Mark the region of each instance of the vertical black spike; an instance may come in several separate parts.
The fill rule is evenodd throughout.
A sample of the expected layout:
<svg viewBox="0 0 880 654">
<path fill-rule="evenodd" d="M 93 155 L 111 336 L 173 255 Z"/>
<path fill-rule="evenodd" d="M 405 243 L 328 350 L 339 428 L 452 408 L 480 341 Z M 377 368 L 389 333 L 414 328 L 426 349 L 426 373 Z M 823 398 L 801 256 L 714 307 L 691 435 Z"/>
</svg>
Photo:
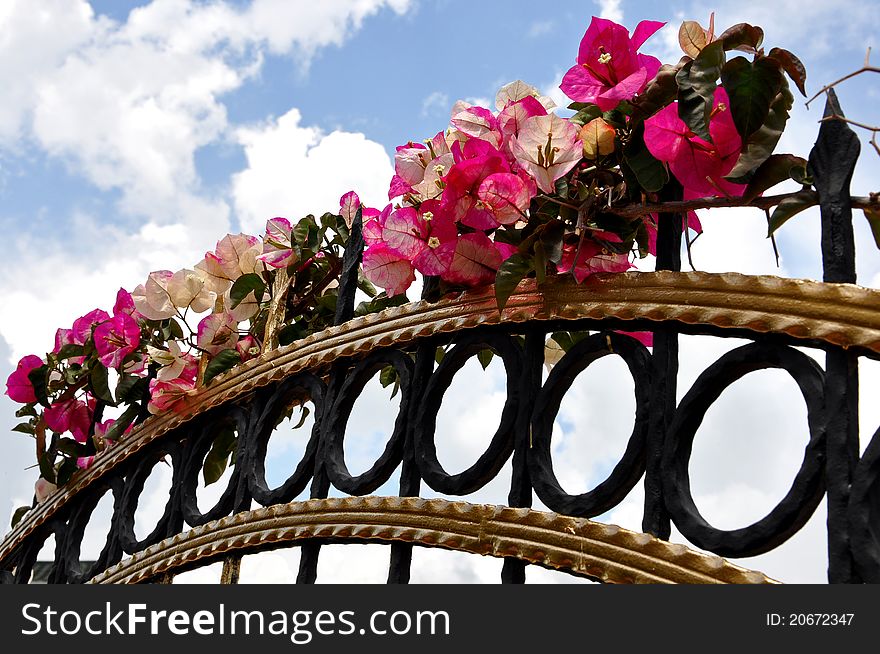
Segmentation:
<svg viewBox="0 0 880 654">
<path fill-rule="evenodd" d="M 351 319 L 354 314 L 354 302 L 358 284 L 359 268 L 362 260 L 364 244 L 362 229 L 362 209 L 358 208 L 351 226 L 349 238 L 345 248 L 339 286 L 334 325 L 340 325 Z"/>
<path fill-rule="evenodd" d="M 402 460 L 399 493 L 400 497 L 419 497 L 421 485 L 421 476 L 415 459 L 414 444 L 414 426 L 420 419 L 422 400 L 422 391 L 426 388 L 434 368 L 436 344 L 430 341 L 419 346 L 416 352 L 413 379 L 409 389 L 412 394 L 409 404 L 408 426 L 406 435 Z M 391 550 L 388 579 L 388 584 L 408 584 L 410 579 L 413 545 L 399 542 L 391 544 Z M 439 290 L 439 277 L 427 276 L 423 281 L 421 300 L 436 301 Z"/>
<path fill-rule="evenodd" d="M 826 354 L 825 398 L 827 439 L 826 454 L 826 474 L 828 494 L 828 538 L 829 560 L 828 578 L 831 583 L 859 582 L 851 550 L 847 512 L 853 473 L 859 458 L 858 411 L 858 357 L 842 348 L 832 348 Z M 860 151 L 859 139 L 844 121 L 826 120 L 822 123 L 817 141 L 809 156 L 809 169 L 820 198 L 823 270 L 825 282 L 856 283 L 855 252 L 850 194 L 850 183 Z M 828 93 L 824 117 L 844 116 L 835 93 L 832 88 Z"/>
<path fill-rule="evenodd" d="M 359 267 L 363 256 L 362 211 L 359 207 L 350 228 L 350 233 L 343 257 L 334 323 L 338 326 L 350 320 L 354 314 L 354 301 L 358 283 Z M 321 545 L 320 541 L 311 540 L 304 543 L 301 548 L 301 555 L 297 580 L 297 584 L 314 584 L 317 578 L 317 568 Z M 310 490 L 310 498 L 315 499 L 326 499 L 331 485 L 324 466 L 325 452 L 324 443 L 326 439 L 325 429 L 322 424 L 320 440 L 316 457 L 315 471 Z M 321 422 L 326 424 L 347 371 L 347 364 L 332 366 L 325 401 L 326 410 L 322 411 Z"/>
<path fill-rule="evenodd" d="M 546 337 L 544 329 L 530 331 L 526 334 L 523 372 L 520 382 L 520 398 L 514 437 L 514 451 L 512 465 L 511 487 L 508 498 L 508 506 L 531 508 L 533 499 L 532 490 L 527 463 L 528 450 L 531 445 L 531 427 L 534 405 L 540 389 Z M 501 576 L 502 583 L 524 584 L 526 576 L 526 563 L 513 557 L 504 560 Z"/>
<path fill-rule="evenodd" d="M 652 393 L 650 411 L 646 462 L 644 515 L 641 529 L 660 538 L 667 539 L 671 531 L 670 519 L 663 502 L 661 461 L 666 433 L 673 418 L 676 406 L 679 343 L 677 331 L 660 327 L 654 331 L 652 366 Z M 656 270 L 681 271 L 681 246 L 683 226 L 683 215 L 661 213 L 658 219 L 657 251 Z M 671 181 L 661 192 L 661 201 L 677 201 L 683 197 L 683 189 L 677 181 Z"/>
</svg>

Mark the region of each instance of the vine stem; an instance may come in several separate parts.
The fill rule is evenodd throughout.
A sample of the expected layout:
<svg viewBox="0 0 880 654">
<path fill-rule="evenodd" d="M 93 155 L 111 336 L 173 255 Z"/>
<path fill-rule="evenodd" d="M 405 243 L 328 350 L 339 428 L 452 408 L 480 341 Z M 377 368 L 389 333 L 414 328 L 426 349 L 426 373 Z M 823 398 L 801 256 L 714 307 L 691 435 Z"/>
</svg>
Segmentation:
<svg viewBox="0 0 880 654">
<path fill-rule="evenodd" d="M 880 68 L 870 65 L 870 58 L 871 48 L 868 47 L 863 67 L 823 87 L 805 103 L 806 107 L 809 108 L 809 105 L 821 95 L 830 89 L 837 85 L 862 73 L 869 72 L 880 73 Z"/>
<path fill-rule="evenodd" d="M 715 208 L 750 207 L 765 209 L 772 208 L 784 200 L 805 192 L 800 190 L 796 193 L 791 193 L 760 197 L 747 201 L 742 198 L 709 197 L 686 200 L 657 203 L 630 204 L 606 208 L 607 212 L 627 218 L 634 218 L 653 213 L 674 213 L 685 212 L 698 209 Z M 875 208 L 880 208 L 880 201 L 875 197 L 853 196 L 851 200 L 851 206 L 856 209 Z M 819 205 L 819 194 L 811 191 L 812 197 L 810 206 Z"/>
</svg>

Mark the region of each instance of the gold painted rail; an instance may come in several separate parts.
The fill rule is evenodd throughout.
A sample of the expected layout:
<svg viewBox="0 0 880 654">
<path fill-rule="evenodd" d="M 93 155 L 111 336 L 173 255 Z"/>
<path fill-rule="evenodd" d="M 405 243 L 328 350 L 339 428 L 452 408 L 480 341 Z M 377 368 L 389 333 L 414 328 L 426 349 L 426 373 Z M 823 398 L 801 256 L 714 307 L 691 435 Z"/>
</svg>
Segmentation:
<svg viewBox="0 0 880 654">
<path fill-rule="evenodd" d="M 275 548 L 314 537 L 360 541 L 397 541 L 497 557 L 512 557 L 608 583 L 764 584 L 778 583 L 761 573 L 739 567 L 721 558 L 611 525 L 534 510 L 431 499 L 370 496 L 311 500 L 261 508 L 214 521 L 151 546 L 98 575 L 91 583 L 136 583 L 231 554 L 242 554 Z"/>
<path fill-rule="evenodd" d="M 194 395 L 184 412 L 151 417 L 117 446 L 98 457 L 91 468 L 75 475 L 72 481 L 26 515 L 0 544 L 0 564 L 29 535 L 78 493 L 150 443 L 195 416 L 297 372 L 323 368 L 335 360 L 387 346 L 404 346 L 422 338 L 492 324 L 536 321 L 592 319 L 643 320 L 699 327 L 783 334 L 808 343 L 825 342 L 880 358 L 880 291 L 849 284 L 833 284 L 765 276 L 760 277 L 735 274 L 657 272 L 594 275 L 578 286 L 569 277 L 549 279 L 538 291 L 532 279 L 524 282 L 499 314 L 491 286 L 432 303 L 422 301 L 360 317 L 265 354 L 231 370 Z"/>
</svg>

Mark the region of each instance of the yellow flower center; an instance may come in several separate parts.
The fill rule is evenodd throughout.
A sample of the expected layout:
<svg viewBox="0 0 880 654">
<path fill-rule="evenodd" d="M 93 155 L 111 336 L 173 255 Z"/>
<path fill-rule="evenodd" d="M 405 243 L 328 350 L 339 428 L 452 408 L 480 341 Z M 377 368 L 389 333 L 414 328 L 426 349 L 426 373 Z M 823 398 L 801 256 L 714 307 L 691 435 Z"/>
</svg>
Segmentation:
<svg viewBox="0 0 880 654">
<path fill-rule="evenodd" d="M 422 216 L 425 221 L 430 221 L 432 220 L 434 216 L 432 212 L 429 211 L 425 211 Z"/>
<path fill-rule="evenodd" d="M 439 247 L 441 243 L 438 237 L 433 236 L 428 239 L 427 243 L 429 248 L 434 249 L 438 248 Z"/>
<path fill-rule="evenodd" d="M 603 64 L 608 64 L 610 63 L 612 59 L 612 55 L 610 53 L 604 52 L 599 56 L 598 61 L 598 63 Z"/>
</svg>

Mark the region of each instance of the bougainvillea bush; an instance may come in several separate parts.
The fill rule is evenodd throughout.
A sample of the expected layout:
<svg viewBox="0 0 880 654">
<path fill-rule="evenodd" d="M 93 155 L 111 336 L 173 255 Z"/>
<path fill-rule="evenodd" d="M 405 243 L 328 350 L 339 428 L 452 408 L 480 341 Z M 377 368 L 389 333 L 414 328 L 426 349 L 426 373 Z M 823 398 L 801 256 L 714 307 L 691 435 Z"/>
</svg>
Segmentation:
<svg viewBox="0 0 880 654">
<path fill-rule="evenodd" d="M 360 310 L 376 310 L 402 302 L 417 273 L 438 280 L 436 295 L 493 283 L 500 308 L 523 278 L 534 277 L 540 285 L 548 275 L 572 275 L 579 283 L 593 273 L 628 271 L 636 258 L 656 253 L 657 214 L 626 218 L 614 208 L 631 203 L 713 197 L 753 197 L 788 177 L 808 185 L 803 158 L 773 154 L 793 102 L 789 78 L 803 94 L 806 72 L 794 54 L 776 47 L 765 52 L 761 28 L 741 23 L 721 33 L 688 20 L 678 31 L 684 55 L 676 64 L 663 64 L 650 54 L 650 41 L 664 23 L 643 20 L 633 31 L 606 19 L 593 18 L 560 87 L 572 104 L 562 110 L 527 83 L 518 80 L 500 88 L 493 108 L 456 103 L 448 127 L 429 138 L 397 147 L 387 207 L 362 207 L 354 191 L 342 197 L 338 213 L 293 222 L 281 217 L 268 220 L 264 236 L 227 235 L 191 269 L 155 271 L 133 291 L 120 290 L 110 312 L 96 308 L 57 332 L 53 349 L 46 356 L 26 355 L 8 379 L 7 395 L 24 406 L 16 414 L 25 420 L 15 428 L 35 438 L 41 478 L 37 484 L 38 501 L 128 434 L 133 425 L 156 413 L 185 410 L 189 398 L 218 374 L 270 348 L 289 343 L 332 324 L 343 251 L 354 216 L 361 215 L 365 245 L 361 287 L 371 298 Z M 232 452 L 228 445 L 212 454 L 215 464 L 205 470 L 206 482 L 218 478 Z M 693 212 L 683 222 L 683 230 L 702 230 Z M 103 419 L 110 406 L 116 418 Z"/>
</svg>

